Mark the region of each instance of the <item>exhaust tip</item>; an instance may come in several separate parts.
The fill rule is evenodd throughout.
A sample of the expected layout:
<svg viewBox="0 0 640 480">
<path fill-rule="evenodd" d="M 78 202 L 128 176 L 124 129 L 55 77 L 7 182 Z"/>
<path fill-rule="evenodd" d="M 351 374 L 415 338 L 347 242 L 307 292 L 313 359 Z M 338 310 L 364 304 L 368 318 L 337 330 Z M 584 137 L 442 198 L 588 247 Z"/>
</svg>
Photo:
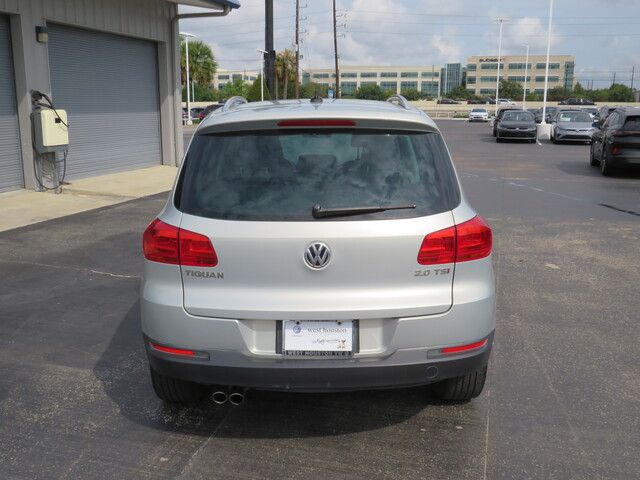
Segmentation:
<svg viewBox="0 0 640 480">
<path fill-rule="evenodd" d="M 223 391 L 216 391 L 212 394 L 212 398 L 213 402 L 219 405 L 225 404 L 228 398 L 227 393 Z"/>
<path fill-rule="evenodd" d="M 234 392 L 229 395 L 229 401 L 232 405 L 237 406 L 241 405 L 244 401 L 244 394 L 239 392 Z"/>
</svg>

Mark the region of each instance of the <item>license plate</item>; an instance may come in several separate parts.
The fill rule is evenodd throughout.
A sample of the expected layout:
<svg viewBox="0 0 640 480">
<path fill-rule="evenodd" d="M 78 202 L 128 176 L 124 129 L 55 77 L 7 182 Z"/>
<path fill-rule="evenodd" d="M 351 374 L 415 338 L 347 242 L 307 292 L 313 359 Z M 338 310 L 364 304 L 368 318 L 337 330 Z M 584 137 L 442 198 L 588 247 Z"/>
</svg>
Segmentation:
<svg viewBox="0 0 640 480">
<path fill-rule="evenodd" d="M 285 355 L 302 356 L 347 356 L 352 354 L 354 349 L 354 324 L 353 320 L 339 321 L 306 321 L 284 320 L 282 326 L 282 350 Z"/>
</svg>

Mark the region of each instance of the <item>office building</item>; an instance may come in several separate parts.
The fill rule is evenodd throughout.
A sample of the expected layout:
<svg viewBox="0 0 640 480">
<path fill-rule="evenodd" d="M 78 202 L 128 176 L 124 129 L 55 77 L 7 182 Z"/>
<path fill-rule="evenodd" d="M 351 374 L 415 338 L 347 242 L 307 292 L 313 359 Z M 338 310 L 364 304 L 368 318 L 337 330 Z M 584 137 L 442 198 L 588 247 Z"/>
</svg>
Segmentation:
<svg viewBox="0 0 640 480">
<path fill-rule="evenodd" d="M 488 95 L 495 95 L 497 77 L 498 61 L 497 56 L 473 56 L 468 58 L 466 69 L 466 88 L 479 96 Z M 554 55 L 550 57 L 548 84 L 549 89 L 560 86 L 571 90 L 575 85 L 575 57 L 568 55 Z M 546 55 L 529 55 L 527 77 L 527 92 L 544 93 Z M 514 81 L 524 85 L 526 55 L 503 55 L 500 62 L 500 79 Z"/>
<path fill-rule="evenodd" d="M 369 84 L 374 84 L 387 91 L 400 94 L 408 90 L 417 90 L 427 96 L 438 97 L 440 90 L 441 67 L 432 65 L 403 67 L 391 66 L 358 66 L 340 65 L 340 87 L 342 96 L 353 96 L 359 87 Z M 332 68 L 322 69 L 311 68 L 302 73 L 302 83 L 314 82 L 335 89 L 335 72 Z"/>
</svg>

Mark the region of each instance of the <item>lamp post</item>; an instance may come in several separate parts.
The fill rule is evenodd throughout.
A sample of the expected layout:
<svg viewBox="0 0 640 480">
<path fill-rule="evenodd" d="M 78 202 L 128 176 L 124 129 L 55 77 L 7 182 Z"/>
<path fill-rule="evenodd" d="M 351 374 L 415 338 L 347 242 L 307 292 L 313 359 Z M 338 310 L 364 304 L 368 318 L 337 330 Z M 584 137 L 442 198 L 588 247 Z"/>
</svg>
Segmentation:
<svg viewBox="0 0 640 480">
<path fill-rule="evenodd" d="M 268 52 L 265 50 L 257 49 L 256 51 L 260 53 L 261 55 L 261 101 L 264 101 L 264 69 L 265 71 L 264 66 L 265 65 L 264 60 L 265 56 Z"/>
<path fill-rule="evenodd" d="M 194 38 L 196 36 L 188 33 L 180 32 L 181 36 L 185 37 L 185 46 L 186 68 L 186 82 L 187 104 L 187 125 L 192 125 L 191 110 L 190 105 L 191 101 L 190 94 L 190 80 L 189 57 L 189 38 Z"/>
<path fill-rule="evenodd" d="M 546 124 L 546 107 L 547 97 L 548 83 L 549 65 L 550 57 L 551 35 L 553 8 L 554 0 L 550 0 L 550 4 L 548 24 L 547 46 L 546 59 L 545 75 L 544 90 L 543 99 L 542 122 L 544 124 Z"/>
<path fill-rule="evenodd" d="M 498 108 L 499 87 L 500 75 L 501 51 L 502 39 L 503 26 L 504 18 L 498 18 L 499 28 L 499 37 L 498 50 L 497 69 L 496 86 L 495 109 L 495 114 L 497 118 Z"/>
<path fill-rule="evenodd" d="M 529 44 L 525 44 L 526 50 L 525 69 L 524 84 L 523 101 L 522 105 L 522 109 L 525 110 L 527 87 L 528 64 L 529 58 L 529 51 L 530 47 Z"/>
</svg>

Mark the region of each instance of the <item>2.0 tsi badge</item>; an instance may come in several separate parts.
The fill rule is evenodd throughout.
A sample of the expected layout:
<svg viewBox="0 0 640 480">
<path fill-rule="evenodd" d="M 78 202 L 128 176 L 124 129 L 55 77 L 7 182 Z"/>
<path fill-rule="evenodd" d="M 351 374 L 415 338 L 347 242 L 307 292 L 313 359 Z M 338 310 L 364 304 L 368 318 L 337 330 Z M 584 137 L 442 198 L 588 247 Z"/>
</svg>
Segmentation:
<svg viewBox="0 0 640 480">
<path fill-rule="evenodd" d="M 325 243 L 321 242 L 314 242 L 307 246 L 304 256 L 305 263 L 311 268 L 317 270 L 325 268 L 329 263 L 331 259 L 331 251 Z"/>
</svg>

